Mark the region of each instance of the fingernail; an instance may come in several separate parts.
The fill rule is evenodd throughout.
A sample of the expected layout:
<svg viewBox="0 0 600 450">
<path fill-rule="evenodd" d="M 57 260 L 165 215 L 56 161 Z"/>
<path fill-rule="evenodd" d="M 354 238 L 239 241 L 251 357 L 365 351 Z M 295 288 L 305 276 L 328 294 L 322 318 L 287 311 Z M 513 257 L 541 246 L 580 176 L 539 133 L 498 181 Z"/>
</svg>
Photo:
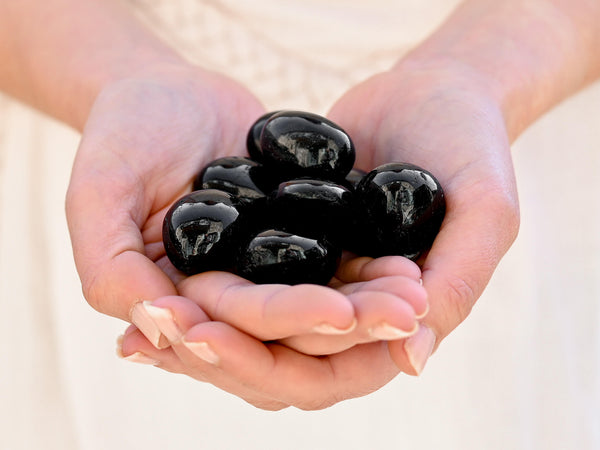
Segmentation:
<svg viewBox="0 0 600 450">
<path fill-rule="evenodd" d="M 357 325 L 357 321 L 355 317 L 350 326 L 346 328 L 342 329 L 343 328 L 338 328 L 330 324 L 326 323 L 320 324 L 312 328 L 315 333 L 328 335 L 342 335 L 347 334 L 353 331 Z"/>
<path fill-rule="evenodd" d="M 123 334 L 123 335 L 120 336 L 121 339 L 126 336 L 127 336 L 132 333 L 138 329 L 134 324 L 130 324 L 126 329 Z"/>
<path fill-rule="evenodd" d="M 148 356 L 141 352 L 136 352 L 130 355 L 122 357 L 122 359 L 132 362 L 140 364 L 151 365 L 156 366 L 161 362 Z"/>
<path fill-rule="evenodd" d="M 151 343 L 158 349 L 163 349 L 169 347 L 170 344 L 166 336 L 164 336 L 148 311 L 146 306 L 150 302 L 137 302 L 132 310 L 131 317 L 132 321 Z"/>
<path fill-rule="evenodd" d="M 427 302 L 426 308 L 424 312 L 420 314 L 415 316 L 417 320 L 423 319 L 428 313 L 430 308 L 428 303 Z"/>
<path fill-rule="evenodd" d="M 220 360 L 219 356 L 217 355 L 207 342 L 194 342 L 186 341 L 185 338 L 182 341 L 185 346 L 193 353 L 198 357 L 208 363 L 213 365 L 217 365 Z"/>
<path fill-rule="evenodd" d="M 397 328 L 391 325 L 386 322 L 380 324 L 369 329 L 368 331 L 371 337 L 382 340 L 394 340 L 406 338 L 413 335 L 418 332 L 419 326 L 418 322 L 415 323 L 415 326 L 412 330 L 408 331 Z"/>
<path fill-rule="evenodd" d="M 116 352 L 118 357 L 127 361 L 136 363 L 140 364 L 151 365 L 156 365 L 160 363 L 160 361 L 150 357 L 142 352 L 139 351 L 127 356 L 123 355 L 122 349 L 122 345 L 124 337 L 127 334 L 126 330 L 126 334 L 118 336 L 117 341 L 117 345 Z"/>
<path fill-rule="evenodd" d="M 421 325 L 417 333 L 405 342 L 404 347 L 409 361 L 418 376 L 421 374 L 428 360 L 432 353 L 436 340 L 435 335 L 431 329 L 424 325 Z"/>
<path fill-rule="evenodd" d="M 155 306 L 150 302 L 144 301 L 143 305 L 146 311 L 149 315 L 160 331 L 167 340 L 172 343 L 177 342 L 182 337 L 182 333 L 176 323 L 173 315 L 170 309 Z"/>
</svg>

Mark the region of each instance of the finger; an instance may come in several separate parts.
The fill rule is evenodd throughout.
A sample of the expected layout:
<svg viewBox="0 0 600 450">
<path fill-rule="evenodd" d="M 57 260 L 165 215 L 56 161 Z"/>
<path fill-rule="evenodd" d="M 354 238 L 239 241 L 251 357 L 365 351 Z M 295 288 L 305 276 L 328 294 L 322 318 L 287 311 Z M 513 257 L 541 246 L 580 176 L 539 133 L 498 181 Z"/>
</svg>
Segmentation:
<svg viewBox="0 0 600 450">
<path fill-rule="evenodd" d="M 515 239 L 518 229 L 518 210 L 513 197 L 504 193 L 499 194 L 489 193 L 468 205 L 450 205 L 449 212 L 423 267 L 423 283 L 428 294 L 430 310 L 423 321 L 425 331 L 422 340 L 427 341 L 435 341 L 435 346 L 466 318 L 490 279 L 498 263 Z M 404 347 L 396 345 L 391 348 L 394 359 L 400 368 L 407 373 L 417 374 L 421 372 L 429 356 L 422 350 L 426 345 L 407 342 Z M 468 240 L 464 237 L 468 232 Z"/>
<path fill-rule="evenodd" d="M 515 239 L 518 231 L 518 209 L 515 199 L 504 193 L 495 194 L 490 192 L 482 200 L 465 205 L 450 206 L 447 218 L 425 262 L 423 269 L 423 282 L 430 299 L 430 311 L 427 322 L 433 324 L 438 338 L 443 338 L 467 317 L 476 301 L 484 290 L 500 260 Z M 467 232 L 469 239 L 464 239 Z"/>
<path fill-rule="evenodd" d="M 117 337 L 117 348 L 116 352 L 119 357 L 130 362 L 155 366 L 160 367 L 174 373 L 184 373 L 185 367 L 177 355 L 171 348 L 159 349 L 152 345 L 140 330 L 134 325 L 130 325 L 121 336 Z"/>
<path fill-rule="evenodd" d="M 269 410 L 281 410 L 289 405 L 271 399 L 255 392 L 232 380 L 225 374 L 215 373 L 212 379 L 207 378 L 203 366 L 207 363 L 194 356 L 193 365 L 188 365 L 189 361 L 184 362 L 172 348 L 162 349 L 155 348 L 135 326 L 131 326 L 118 340 L 117 347 L 117 354 L 125 360 L 136 363 L 152 365 L 173 373 L 185 374 L 201 382 L 208 382 L 225 387 L 227 391 L 262 409 Z"/>
<path fill-rule="evenodd" d="M 367 281 L 382 277 L 400 275 L 411 278 L 415 280 L 420 280 L 421 276 L 421 271 L 415 263 L 407 258 L 400 256 L 386 256 L 378 258 L 362 257 L 353 258 L 341 264 L 336 274 L 336 278 L 345 283 L 350 283 L 363 281 Z"/>
<path fill-rule="evenodd" d="M 213 320 L 227 323 L 262 340 L 272 340 L 310 332 L 325 334 L 343 334 L 351 331 L 355 325 L 353 305 L 344 295 L 328 287 L 313 285 L 256 285 L 235 275 L 223 272 L 208 272 L 187 278 L 178 284 L 179 292 L 184 296 L 195 301 Z"/>
<path fill-rule="evenodd" d="M 358 292 L 385 292 L 395 296 L 411 305 L 417 318 L 420 319 L 426 315 L 429 309 L 427 297 L 427 292 L 421 282 L 405 276 L 384 276 L 374 278 L 368 281 L 352 283 L 341 286 L 338 290 L 346 295 Z"/>
<path fill-rule="evenodd" d="M 94 168 L 87 167 L 89 161 L 76 161 L 67 197 L 67 215 L 75 259 L 85 297 L 91 306 L 103 313 L 129 321 L 132 308 L 137 302 L 177 293 L 175 287 L 166 274 L 146 256 L 140 228 L 149 212 L 145 199 L 143 189 L 132 174 L 119 173 L 113 168 L 123 166 L 113 161 L 105 161 L 111 157 L 106 155 L 105 159 L 99 157 Z"/>
<path fill-rule="evenodd" d="M 404 339 L 416 333 L 418 329 L 418 322 L 413 309 L 409 303 L 394 295 L 387 292 L 377 291 L 357 291 L 347 296 L 353 303 L 357 319 L 357 327 L 349 334 L 325 337 L 312 334 L 291 337 L 280 341 L 289 347 L 307 354 L 318 355 L 324 355 L 338 353 L 359 344 L 373 342 L 381 340 L 389 340 Z"/>
<path fill-rule="evenodd" d="M 165 348 L 180 339 L 184 331 L 199 323 L 211 320 L 199 306 L 192 301 L 186 298 L 178 296 L 168 296 L 162 297 L 152 302 L 148 301 L 138 302 L 134 307 L 131 315 L 132 319 L 138 327 L 142 327 L 145 335 L 149 341 L 157 348 Z"/>
<path fill-rule="evenodd" d="M 190 353 L 188 357 L 176 346 L 181 357 L 189 366 L 195 363 L 187 358 L 193 356 L 205 362 L 205 376 L 215 384 L 227 390 L 230 385 L 222 385 L 218 375 L 226 373 L 244 386 L 256 392 L 262 392 L 265 396 L 302 409 L 322 409 L 344 399 L 365 395 L 379 388 L 391 380 L 399 372 L 391 359 L 385 342 L 356 346 L 342 353 L 320 358 L 304 355 L 279 344 L 264 344 L 221 322 L 210 322 L 194 326 L 184 337 L 183 342 Z"/>
<path fill-rule="evenodd" d="M 371 342 L 381 339 L 385 340 L 406 338 L 417 331 L 417 319 L 423 318 L 428 312 L 427 292 L 420 282 L 405 276 L 388 276 L 381 278 L 375 278 L 369 281 L 341 285 L 338 290 L 347 296 L 352 301 L 357 319 L 357 326 L 349 333 L 343 335 L 331 336 L 326 339 L 313 333 L 295 336 L 280 341 L 293 349 L 310 355 L 324 355 L 341 352 L 359 343 Z M 389 301 L 379 303 L 373 299 L 382 297 Z M 384 268 L 387 266 L 378 264 L 378 267 Z M 398 308 L 402 309 L 398 318 Z"/>
</svg>

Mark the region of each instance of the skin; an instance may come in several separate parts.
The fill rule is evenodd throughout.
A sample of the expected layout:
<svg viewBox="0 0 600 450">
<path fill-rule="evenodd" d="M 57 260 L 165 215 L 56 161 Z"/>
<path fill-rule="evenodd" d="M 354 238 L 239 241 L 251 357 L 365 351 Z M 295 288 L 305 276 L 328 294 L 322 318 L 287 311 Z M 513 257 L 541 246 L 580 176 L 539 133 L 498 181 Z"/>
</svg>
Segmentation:
<svg viewBox="0 0 600 450">
<path fill-rule="evenodd" d="M 100 312 L 132 322 L 119 344 L 122 356 L 211 383 L 263 409 L 299 408 L 317 409 L 379 389 L 400 373 L 419 374 L 432 350 L 467 317 L 518 231 L 519 210 L 509 146 L 526 127 L 554 105 L 600 76 L 600 29 L 600 3 L 591 1 L 467 1 L 434 33 L 387 72 L 378 74 L 351 89 L 332 107 L 329 117 L 349 132 L 360 151 L 357 165 L 365 170 L 393 160 L 411 161 L 433 172 L 445 188 L 448 209 L 441 232 L 420 267 L 401 257 L 346 259 L 329 287 L 254 285 L 232 275 L 214 272 L 183 278 L 167 262 L 160 239 L 161 220 L 170 204 L 190 189 L 191 180 L 202 165 L 219 156 L 243 154 L 245 135 L 250 124 L 264 111 L 259 101 L 244 87 L 221 75 L 190 65 L 135 21 L 130 12 L 117 1 L 25 0 L 0 4 L 0 59 L 12 62 L 0 68 L 1 89 L 83 132 L 65 204 L 74 253 L 86 300 Z"/>
</svg>

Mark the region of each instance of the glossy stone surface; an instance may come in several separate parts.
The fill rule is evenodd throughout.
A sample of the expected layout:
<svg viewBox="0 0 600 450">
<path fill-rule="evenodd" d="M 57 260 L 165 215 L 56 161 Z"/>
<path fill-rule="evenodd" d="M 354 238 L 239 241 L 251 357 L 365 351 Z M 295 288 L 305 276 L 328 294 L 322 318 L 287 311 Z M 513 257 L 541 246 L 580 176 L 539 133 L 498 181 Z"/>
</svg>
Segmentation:
<svg viewBox="0 0 600 450">
<path fill-rule="evenodd" d="M 353 168 L 348 174 L 345 178 L 343 185 L 354 191 L 362 179 L 367 173 L 361 169 Z"/>
<path fill-rule="evenodd" d="M 402 163 L 391 163 L 380 166 L 366 175 L 358 185 L 356 194 L 364 219 L 358 226 L 357 239 L 363 240 L 362 251 L 373 257 L 388 255 L 401 255 L 414 259 L 431 246 L 439 230 L 445 214 L 445 200 L 443 191 L 441 186 L 431 173 L 414 165 Z"/>
<path fill-rule="evenodd" d="M 282 111 L 269 118 L 262 129 L 260 144 L 263 155 L 263 163 L 285 173 L 290 178 L 304 176 L 342 181 L 352 168 L 355 160 L 355 151 L 353 143 L 347 133 L 336 124 L 321 116 L 311 113 L 296 111 Z"/>
<path fill-rule="evenodd" d="M 341 250 L 324 241 L 299 236 L 276 230 L 268 230 L 260 233 L 251 240 L 238 259 L 236 267 L 236 273 L 245 278 L 258 284 L 266 284 L 270 283 L 295 285 L 306 283 L 326 285 L 334 275 L 341 254 Z"/>
<path fill-rule="evenodd" d="M 260 136 L 263 128 L 268 119 L 280 111 L 272 111 L 266 113 L 261 116 L 253 123 L 248 132 L 246 140 L 246 145 L 248 153 L 250 158 L 258 162 L 262 161 L 262 152 L 260 144 Z"/>
<path fill-rule="evenodd" d="M 206 166 L 199 174 L 194 181 L 193 190 L 206 189 L 218 189 L 230 193 L 235 197 L 244 201 L 253 201 L 259 199 L 264 199 L 267 193 L 277 186 L 277 182 L 261 164 L 245 157 L 225 157 L 214 160 Z"/>
<path fill-rule="evenodd" d="M 338 245 L 344 245 L 346 228 L 354 213 L 354 194 L 344 186 L 331 182 L 313 179 L 298 179 L 281 183 L 277 191 L 273 193 L 269 200 L 268 206 L 271 223 L 277 228 L 292 233 L 319 239 L 323 237 Z"/>
<path fill-rule="evenodd" d="M 189 275 L 210 270 L 227 270 L 232 266 L 235 255 L 239 247 L 239 242 L 247 225 L 236 199 L 227 192 L 211 189 L 192 192 L 180 199 L 168 210 L 163 223 L 163 241 L 167 255 L 176 268 Z"/>
</svg>

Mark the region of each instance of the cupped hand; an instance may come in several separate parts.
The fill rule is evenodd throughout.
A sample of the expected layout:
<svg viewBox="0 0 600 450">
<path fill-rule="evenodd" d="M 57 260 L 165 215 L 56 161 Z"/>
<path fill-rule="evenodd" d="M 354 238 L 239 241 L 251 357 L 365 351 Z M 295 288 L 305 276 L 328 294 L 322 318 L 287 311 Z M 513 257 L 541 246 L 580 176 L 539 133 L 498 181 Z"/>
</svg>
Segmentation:
<svg viewBox="0 0 600 450">
<path fill-rule="evenodd" d="M 193 178 L 203 165 L 215 158 L 244 152 L 245 134 L 252 121 L 264 111 L 261 105 L 245 88 L 226 77 L 182 64 L 175 66 L 168 65 L 148 69 L 142 73 L 110 83 L 99 94 L 87 120 L 73 168 L 66 204 L 68 221 L 76 264 L 82 283 L 85 297 L 94 308 L 106 314 L 130 321 L 133 305 L 139 302 L 177 293 L 175 284 L 181 277 L 165 260 L 161 234 L 163 218 L 168 207 L 184 194 L 190 191 Z"/>
<path fill-rule="evenodd" d="M 245 136 L 250 125 L 263 111 L 257 100 L 241 86 L 222 76 L 187 66 L 167 66 L 109 84 L 98 96 L 85 127 L 73 170 L 67 198 L 67 214 L 75 258 L 86 300 L 99 311 L 137 324 L 154 346 L 165 347 L 170 344 L 148 319 L 143 302 L 181 293 L 209 314 L 211 319 L 235 326 L 259 342 L 277 339 L 298 350 L 314 354 L 334 353 L 351 347 L 358 342 L 370 342 L 381 338 L 406 336 L 416 331 L 416 319 L 427 311 L 427 303 L 419 284 L 420 270 L 401 261 L 395 273 L 393 263 L 385 274 L 403 279 L 398 286 L 413 285 L 412 293 L 386 287 L 385 282 L 349 284 L 354 269 L 342 271 L 338 284 L 339 290 L 309 286 L 253 286 L 241 279 L 217 272 L 186 278 L 176 271 L 165 256 L 161 233 L 164 214 L 174 201 L 191 189 L 192 179 L 204 164 L 217 157 L 245 153 Z M 212 307 L 216 297 L 221 300 L 219 307 Z"/>
<path fill-rule="evenodd" d="M 465 67 L 446 62 L 442 64 L 414 64 L 403 61 L 388 72 L 377 75 L 352 89 L 334 105 L 329 117 L 348 131 L 357 146 L 357 166 L 366 170 L 387 162 L 398 161 L 413 163 L 430 171 L 439 179 L 446 193 L 447 211 L 442 227 L 430 251 L 422 261 L 423 283 L 428 295 L 430 311 L 421 323 L 421 328 L 430 330 L 437 345 L 466 318 L 488 282 L 499 261 L 516 237 L 519 221 L 518 200 L 505 123 L 500 103 L 494 96 L 493 83 Z M 405 346 L 391 343 L 390 348 L 394 360 L 404 372 L 415 373 L 414 357 Z"/>
<path fill-rule="evenodd" d="M 422 370 L 430 351 L 467 316 L 499 261 L 514 239 L 518 225 L 518 208 L 508 142 L 499 106 L 488 92 L 485 84 L 467 72 L 398 67 L 393 71 L 372 78 L 348 92 L 333 108 L 330 117 L 350 133 L 358 150 L 358 167 L 368 169 L 388 161 L 408 161 L 430 170 L 443 184 L 447 201 L 447 215 L 438 238 L 424 260 L 422 277 L 431 308 L 414 338 L 402 339 L 417 331 L 406 324 L 423 317 L 428 305 L 417 289 L 408 294 L 421 275 L 404 266 L 395 270 L 394 264 L 384 258 L 368 262 L 356 258 L 345 263 L 330 288 L 309 287 L 257 286 L 231 275 L 214 272 L 187 278 L 177 278 L 162 255 L 157 224 L 166 207 L 187 188 L 198 166 L 186 169 L 187 181 L 146 218 L 147 226 L 140 236 L 145 248 L 134 256 L 146 258 L 157 275 L 159 271 L 168 289 L 156 290 L 150 295 L 141 294 L 127 303 L 130 308 L 135 302 L 138 321 L 155 331 L 144 338 L 135 327 L 122 340 L 123 355 L 140 355 L 166 369 L 187 374 L 197 379 L 210 382 L 261 407 L 275 409 L 291 405 L 312 410 L 380 388 L 401 370 L 414 375 Z M 161 336 L 171 347 L 158 349 Z M 364 267 L 378 267 L 370 276 Z M 144 289 L 156 282 L 156 278 L 148 284 L 138 284 Z M 152 303 L 138 301 L 163 297 Z M 132 285 L 126 278 L 123 282 L 129 289 Z M 249 117 L 241 129 L 248 129 Z M 384 319 L 398 321 L 389 325 Z"/>
<path fill-rule="evenodd" d="M 370 393 L 392 380 L 400 372 L 387 347 L 392 341 L 399 345 L 409 345 L 422 339 L 416 326 L 415 310 L 425 315 L 427 308 L 425 292 L 419 281 L 420 271 L 415 264 L 403 257 L 388 257 L 379 259 L 357 258 L 343 263 L 331 287 L 308 285 L 291 286 L 279 285 L 255 285 L 232 274 L 211 272 L 193 276 L 181 281 L 177 286 L 184 296 L 169 296 L 139 305 L 139 312 L 147 329 L 154 328 L 154 336 L 164 336 L 171 346 L 159 349 L 134 326 L 130 327 L 120 340 L 119 353 L 127 360 L 155 365 L 166 370 L 187 375 L 204 382 L 208 382 L 263 409 L 280 409 L 291 406 L 311 410 L 324 408 L 340 401 Z"/>
</svg>

